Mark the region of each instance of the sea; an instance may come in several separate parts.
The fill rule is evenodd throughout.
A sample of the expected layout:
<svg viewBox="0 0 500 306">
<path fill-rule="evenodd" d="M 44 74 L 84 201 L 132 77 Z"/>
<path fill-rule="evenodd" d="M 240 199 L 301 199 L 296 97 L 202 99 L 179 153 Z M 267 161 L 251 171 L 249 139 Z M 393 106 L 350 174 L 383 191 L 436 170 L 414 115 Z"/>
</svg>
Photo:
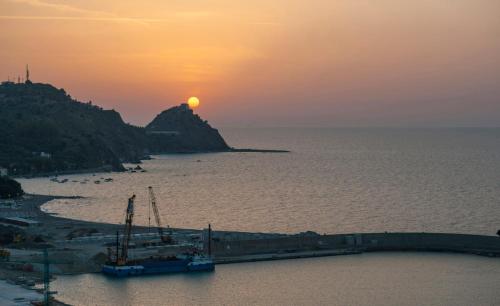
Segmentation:
<svg viewBox="0 0 500 306">
<path fill-rule="evenodd" d="M 500 129 L 463 128 L 224 128 L 219 131 L 230 145 L 238 148 L 283 149 L 291 153 L 230 153 L 184 154 L 154 156 L 140 165 L 147 172 L 97 173 L 58 176 L 57 181 L 47 178 L 21 179 L 22 187 L 29 193 L 82 197 L 75 199 L 57 199 L 43 205 L 45 211 L 76 219 L 123 224 L 127 199 L 133 194 L 137 195 L 135 223 L 147 226 L 149 212 L 147 186 L 153 186 L 163 222 L 172 227 L 204 229 L 210 223 L 215 230 L 293 233 L 312 231 L 322 234 L 372 232 L 438 232 L 495 235 L 500 228 Z M 214 274 L 159 276 L 120 280 L 110 279 L 97 274 L 59 277 L 53 284 L 60 300 L 75 305 L 500 305 L 500 260 L 469 255 L 410 253 L 380 253 L 338 257 L 237 264 L 218 266 Z"/>
</svg>

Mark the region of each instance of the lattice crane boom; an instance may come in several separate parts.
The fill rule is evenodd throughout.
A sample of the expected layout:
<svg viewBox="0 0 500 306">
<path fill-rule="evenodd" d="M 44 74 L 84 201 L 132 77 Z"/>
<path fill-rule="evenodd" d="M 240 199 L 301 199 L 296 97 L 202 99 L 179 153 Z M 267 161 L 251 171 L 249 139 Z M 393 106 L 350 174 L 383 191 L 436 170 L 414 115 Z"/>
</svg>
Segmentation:
<svg viewBox="0 0 500 306">
<path fill-rule="evenodd" d="M 135 195 L 134 195 L 128 199 L 128 203 L 126 213 L 125 226 L 124 237 L 123 235 L 121 254 L 117 259 L 117 264 L 122 265 L 126 263 L 128 256 L 128 250 L 131 237 L 132 226 L 133 222 L 134 210 L 134 205 Z"/>
<path fill-rule="evenodd" d="M 156 200 L 152 185 L 148 187 L 149 192 L 150 204 L 153 210 L 154 215 L 160 238 L 163 242 L 167 243 L 171 243 L 172 239 L 170 235 L 168 234 L 164 234 L 160 216 Z"/>
</svg>

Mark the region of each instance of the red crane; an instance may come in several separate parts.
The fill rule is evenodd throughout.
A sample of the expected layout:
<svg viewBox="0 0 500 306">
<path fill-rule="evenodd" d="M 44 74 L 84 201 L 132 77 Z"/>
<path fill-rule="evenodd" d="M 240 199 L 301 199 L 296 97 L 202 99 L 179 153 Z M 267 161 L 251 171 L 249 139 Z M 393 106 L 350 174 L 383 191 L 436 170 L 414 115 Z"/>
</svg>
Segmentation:
<svg viewBox="0 0 500 306">
<path fill-rule="evenodd" d="M 125 265 L 127 261 L 128 255 L 128 249 L 131 237 L 132 226 L 134 213 L 134 205 L 135 195 L 134 195 L 128 199 L 128 203 L 126 213 L 125 224 L 125 228 L 122 243 L 122 247 L 120 257 L 117 253 L 117 259 L 116 261 L 117 265 Z"/>
</svg>

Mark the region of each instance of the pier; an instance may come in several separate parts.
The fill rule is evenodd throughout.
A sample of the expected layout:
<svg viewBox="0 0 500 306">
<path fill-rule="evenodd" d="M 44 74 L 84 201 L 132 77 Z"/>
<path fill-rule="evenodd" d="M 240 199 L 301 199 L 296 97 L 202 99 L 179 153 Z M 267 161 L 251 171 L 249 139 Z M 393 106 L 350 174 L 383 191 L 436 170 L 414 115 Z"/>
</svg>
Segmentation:
<svg viewBox="0 0 500 306">
<path fill-rule="evenodd" d="M 325 235 L 302 234 L 279 237 L 255 239 L 230 239 L 218 238 L 215 232 L 211 247 L 216 263 L 220 264 L 229 263 L 258 261 L 341 255 L 359 254 L 366 252 L 393 251 L 432 252 L 446 252 L 471 254 L 492 257 L 500 257 L 500 237 L 492 236 L 444 233 L 369 233 Z"/>
</svg>

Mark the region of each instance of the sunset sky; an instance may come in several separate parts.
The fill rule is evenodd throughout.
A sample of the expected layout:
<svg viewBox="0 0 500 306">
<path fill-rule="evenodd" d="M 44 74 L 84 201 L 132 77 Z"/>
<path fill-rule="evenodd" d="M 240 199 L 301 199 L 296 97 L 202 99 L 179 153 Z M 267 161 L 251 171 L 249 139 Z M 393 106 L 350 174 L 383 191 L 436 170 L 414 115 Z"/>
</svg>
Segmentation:
<svg viewBox="0 0 500 306">
<path fill-rule="evenodd" d="M 67 1 L 45 0 L 0 0 L 0 80 L 21 76 L 27 63 L 31 67 L 32 81 L 49 83 L 64 88 L 75 98 L 120 111 L 125 121 L 141 125 L 148 123 L 158 112 L 195 96 L 202 102 L 196 112 L 217 126 L 500 126 L 500 1 L 492 0 L 311 0 L 197 1 L 185 0 L 129 1 L 77 0 Z"/>
</svg>

